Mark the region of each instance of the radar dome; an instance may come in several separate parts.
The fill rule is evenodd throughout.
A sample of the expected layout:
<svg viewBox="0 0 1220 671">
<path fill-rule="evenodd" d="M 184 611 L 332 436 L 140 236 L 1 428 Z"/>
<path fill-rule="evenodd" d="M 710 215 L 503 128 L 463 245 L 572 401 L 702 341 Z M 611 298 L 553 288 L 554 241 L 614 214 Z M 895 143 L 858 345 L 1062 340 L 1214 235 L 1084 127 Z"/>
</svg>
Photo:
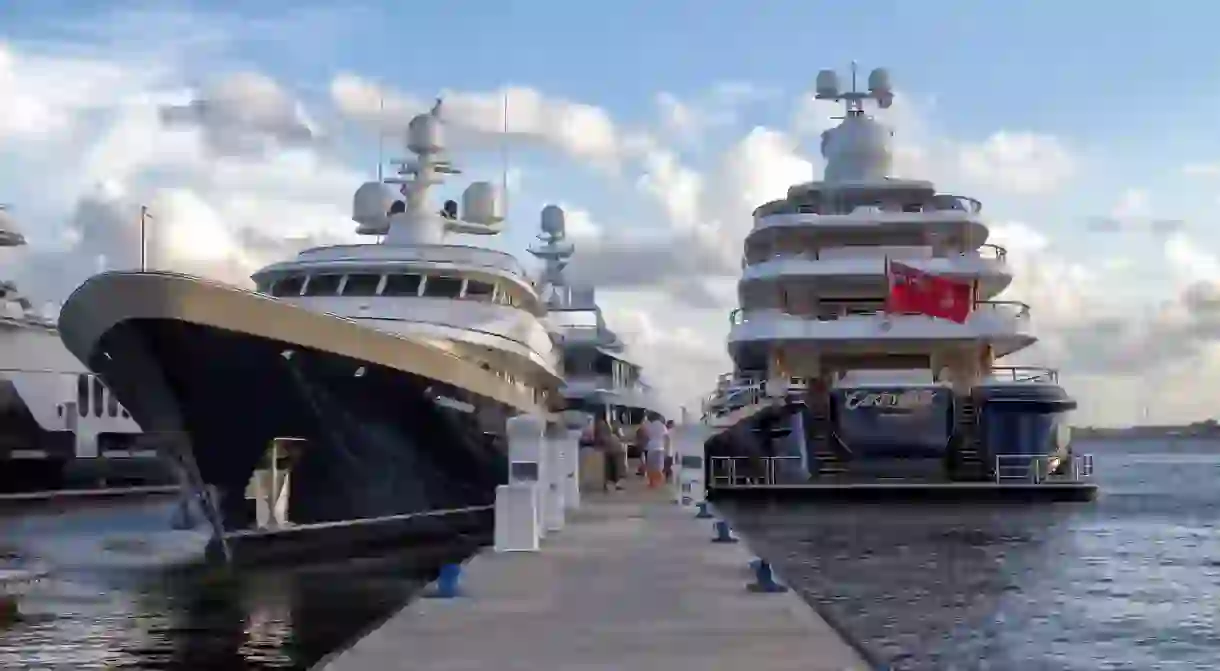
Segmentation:
<svg viewBox="0 0 1220 671">
<path fill-rule="evenodd" d="M 564 236 L 566 232 L 566 216 L 564 211 L 561 207 L 552 204 L 544 207 L 541 213 L 541 227 L 542 231 L 553 236 Z"/>
<path fill-rule="evenodd" d="M 357 232 L 361 234 L 378 234 L 383 233 L 388 224 L 388 211 L 397 198 L 392 188 L 380 182 L 367 182 L 359 187 L 353 198 L 352 219 L 359 224 Z"/>
<path fill-rule="evenodd" d="M 464 190 L 462 201 L 462 218 L 471 223 L 487 225 L 493 225 L 503 220 L 502 203 L 498 189 L 492 184 L 488 182 L 474 182 Z"/>
<path fill-rule="evenodd" d="M 891 91 L 890 74 L 885 68 L 876 68 L 869 74 L 868 86 L 870 91 L 876 93 L 887 93 Z"/>
<path fill-rule="evenodd" d="M 883 68 L 876 68 L 870 73 L 869 80 L 869 90 L 876 98 L 881 108 L 889 108 L 892 104 L 894 98 L 890 80 L 889 72 Z"/>
<path fill-rule="evenodd" d="M 816 95 L 819 97 L 834 98 L 839 95 L 839 86 L 837 73 L 833 70 L 828 69 L 819 71 L 816 81 Z"/>
<path fill-rule="evenodd" d="M 842 124 L 822 133 L 822 154 L 826 161 L 824 180 L 844 182 L 884 180 L 888 175 L 891 167 L 890 130 L 869 117 L 848 117 Z"/>
<path fill-rule="evenodd" d="M 435 153 L 439 152 L 444 148 L 443 133 L 440 119 L 432 114 L 419 114 L 409 122 L 407 137 L 407 149 L 415 154 Z"/>
</svg>

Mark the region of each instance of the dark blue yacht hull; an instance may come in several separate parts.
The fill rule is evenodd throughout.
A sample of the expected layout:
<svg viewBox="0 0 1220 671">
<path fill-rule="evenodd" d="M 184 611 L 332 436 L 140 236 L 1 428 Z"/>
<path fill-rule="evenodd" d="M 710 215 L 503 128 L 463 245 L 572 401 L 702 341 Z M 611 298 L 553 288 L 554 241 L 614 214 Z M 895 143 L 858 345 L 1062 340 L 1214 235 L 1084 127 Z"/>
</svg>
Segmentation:
<svg viewBox="0 0 1220 671">
<path fill-rule="evenodd" d="M 968 397 L 955 398 L 947 388 L 841 389 L 830 393 L 829 404 L 819 413 L 812 399 L 794 395 L 783 403 L 764 409 L 712 437 L 705 445 L 709 496 L 720 490 L 738 498 L 749 496 L 881 500 L 977 500 L 989 498 L 1024 500 L 1092 499 L 1097 488 L 1088 482 L 1042 481 L 1031 483 L 1004 476 L 1005 463 L 1026 471 L 1035 460 L 1055 464 L 1052 475 L 1064 475 L 1074 459 L 1065 419 L 1076 404 L 1059 387 L 1026 385 L 977 387 Z"/>
<path fill-rule="evenodd" d="M 254 527 L 255 503 L 246 497 L 247 485 L 275 439 L 295 438 L 289 489 L 288 519 L 297 527 L 493 505 L 496 487 L 508 478 L 505 420 L 514 412 L 507 406 L 412 373 L 290 343 L 172 319 L 132 319 L 115 324 L 99 338 L 87 365 L 101 377 L 140 424 L 180 435 L 196 464 L 202 481 L 214 489 L 220 521 L 227 535 Z M 425 516 L 409 530 L 441 536 L 485 531 L 491 520 L 489 512 L 451 527 L 444 516 Z M 351 529 L 359 538 L 378 535 L 368 523 Z"/>
</svg>

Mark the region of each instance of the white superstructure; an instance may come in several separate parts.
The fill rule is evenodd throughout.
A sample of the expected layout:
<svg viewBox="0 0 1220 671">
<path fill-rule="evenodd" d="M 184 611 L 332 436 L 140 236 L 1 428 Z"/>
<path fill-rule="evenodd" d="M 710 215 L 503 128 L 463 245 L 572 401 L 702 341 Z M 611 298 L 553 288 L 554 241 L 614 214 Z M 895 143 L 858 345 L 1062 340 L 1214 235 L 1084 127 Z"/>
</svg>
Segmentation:
<svg viewBox="0 0 1220 671">
<path fill-rule="evenodd" d="M 536 381 L 557 375 L 552 342 L 543 321 L 546 309 L 524 267 L 510 254 L 488 248 L 451 242 L 450 233 L 491 236 L 502 231 L 501 201 L 493 184 L 475 181 L 464 191 L 460 217 L 458 203 L 448 199 L 438 213 L 428 201 L 429 190 L 443 183 L 445 176 L 461 173 L 444 156 L 440 100 L 431 113 L 418 115 L 409 123 L 407 149 L 417 157 L 391 161 L 400 167 L 396 176 L 362 185 L 355 194 L 353 208 L 358 234 L 380 237 L 378 244 L 328 246 L 303 251 L 294 259 L 263 268 L 253 276 L 259 291 L 308 310 L 341 316 L 378 330 L 423 341 L 475 363 L 530 395 L 543 386 Z M 401 184 L 401 191 L 388 187 Z"/>
<path fill-rule="evenodd" d="M 598 413 L 605 408 L 624 426 L 642 422 L 644 410 L 662 414 L 652 387 L 646 382 L 641 366 L 628 357 L 625 342 L 606 324 L 593 287 L 572 285 L 563 272 L 575 251 L 574 245 L 567 240 L 564 214 L 559 207 L 551 205 L 543 210 L 539 243 L 527 250 L 544 263 L 539 283 L 541 295 L 548 309 L 548 327 L 563 356 L 564 385 L 562 390 L 567 409 Z"/>
<path fill-rule="evenodd" d="M 56 329 L 51 305 L 40 313 L 12 281 L 0 281 L 0 380 L 7 382 L 0 390 L 0 462 L 9 461 L 8 467 L 0 465 L 0 471 L 7 471 L 6 484 L 21 486 L 26 478 L 30 486 L 55 486 L 63 464 L 77 458 L 153 456 L 150 452 L 132 452 L 131 440 L 141 429 L 98 378 L 90 374 L 84 365 L 64 347 Z M 5 206 L 0 206 L 0 248 L 24 247 L 26 241 L 14 218 Z"/>
<path fill-rule="evenodd" d="M 761 205 L 754 212 L 754 227 L 745 239 L 739 292 L 740 308 L 732 312 L 728 346 L 736 371 L 723 377 L 705 405 L 705 416 L 719 426 L 731 426 L 763 406 L 782 401 L 791 392 L 875 383 L 944 384 L 961 393 L 988 381 L 997 371 L 995 361 L 1035 343 L 1027 304 L 996 298 L 1013 280 L 1005 248 L 990 243 L 978 200 L 939 192 L 931 181 L 891 178 L 891 131 L 864 112 L 867 101 L 886 109 L 894 99 L 887 71 L 878 69 L 870 73 L 867 92 L 856 91 L 854 65 L 851 91 L 841 91 L 835 72 L 822 70 L 817 79 L 816 99 L 840 101 L 846 108 L 841 124 L 822 133 L 821 152 L 826 162 L 824 179 L 790 187 L 785 198 Z M 964 324 L 918 315 L 887 313 L 884 308 L 888 292 L 887 258 L 933 274 L 971 283 L 973 304 Z M 1053 371 L 1035 371 L 1018 377 L 1052 381 Z"/>
</svg>

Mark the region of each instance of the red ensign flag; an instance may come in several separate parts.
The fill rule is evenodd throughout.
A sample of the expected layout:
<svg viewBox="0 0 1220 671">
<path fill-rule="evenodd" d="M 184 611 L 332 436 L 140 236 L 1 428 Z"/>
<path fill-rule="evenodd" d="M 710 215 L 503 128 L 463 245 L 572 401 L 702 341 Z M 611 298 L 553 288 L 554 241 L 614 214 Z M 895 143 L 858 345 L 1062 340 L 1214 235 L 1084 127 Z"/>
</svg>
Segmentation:
<svg viewBox="0 0 1220 671">
<path fill-rule="evenodd" d="M 972 284 L 931 274 L 903 264 L 887 260 L 887 275 L 889 284 L 886 311 L 896 313 L 914 313 L 964 323 L 968 317 L 972 306 Z"/>
</svg>

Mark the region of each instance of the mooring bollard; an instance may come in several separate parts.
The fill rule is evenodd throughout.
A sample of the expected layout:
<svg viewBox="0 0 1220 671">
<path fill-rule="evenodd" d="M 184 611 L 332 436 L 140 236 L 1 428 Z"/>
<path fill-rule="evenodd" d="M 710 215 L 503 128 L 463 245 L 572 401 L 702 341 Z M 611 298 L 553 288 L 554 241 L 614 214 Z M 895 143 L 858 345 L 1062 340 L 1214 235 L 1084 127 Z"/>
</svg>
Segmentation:
<svg viewBox="0 0 1220 671">
<path fill-rule="evenodd" d="M 752 562 L 755 569 L 756 582 L 750 584 L 746 587 L 750 592 L 761 593 L 780 593 L 787 592 L 788 588 L 778 583 L 775 579 L 771 565 L 766 560 L 758 559 L 756 565 Z"/>
<path fill-rule="evenodd" d="M 696 518 L 699 519 L 711 519 L 713 516 L 709 510 L 707 502 L 700 502 L 696 504 L 697 511 Z"/>
<path fill-rule="evenodd" d="M 728 523 L 723 520 L 719 520 L 714 523 L 714 528 L 716 535 L 713 537 L 712 542 L 719 543 L 737 543 L 738 539 L 733 536 Z"/>
<path fill-rule="evenodd" d="M 461 596 L 460 584 L 461 568 L 461 564 L 445 564 L 441 568 L 433 590 L 429 596 L 432 598 L 455 598 Z"/>
<path fill-rule="evenodd" d="M 748 564 L 749 571 L 756 574 L 763 561 L 762 559 L 758 558 L 753 558 Z"/>
</svg>

